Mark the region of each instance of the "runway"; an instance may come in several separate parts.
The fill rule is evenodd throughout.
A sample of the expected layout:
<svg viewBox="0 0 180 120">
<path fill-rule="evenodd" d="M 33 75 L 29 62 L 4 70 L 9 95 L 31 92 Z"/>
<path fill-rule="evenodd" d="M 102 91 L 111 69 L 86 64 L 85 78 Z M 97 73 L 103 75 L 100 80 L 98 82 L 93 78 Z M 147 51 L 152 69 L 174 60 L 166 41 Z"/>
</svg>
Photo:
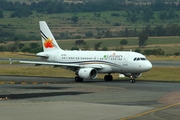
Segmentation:
<svg viewBox="0 0 180 120">
<path fill-rule="evenodd" d="M 77 120 L 121 120 L 154 120 L 156 119 L 167 120 L 171 119 L 176 120 L 180 119 L 179 111 L 180 107 L 180 83 L 151 82 L 138 81 L 134 84 L 130 84 L 129 81 L 119 81 L 105 82 L 101 80 L 87 80 L 82 83 L 75 83 L 73 79 L 60 78 L 44 77 L 35 77 L 13 76 L 0 76 L 0 80 L 2 84 L 0 86 L 0 98 L 3 98 L 0 102 L 0 113 L 1 119 L 26 120 L 38 119 L 39 120 Z M 7 96 L 8 100 L 4 100 Z"/>
</svg>

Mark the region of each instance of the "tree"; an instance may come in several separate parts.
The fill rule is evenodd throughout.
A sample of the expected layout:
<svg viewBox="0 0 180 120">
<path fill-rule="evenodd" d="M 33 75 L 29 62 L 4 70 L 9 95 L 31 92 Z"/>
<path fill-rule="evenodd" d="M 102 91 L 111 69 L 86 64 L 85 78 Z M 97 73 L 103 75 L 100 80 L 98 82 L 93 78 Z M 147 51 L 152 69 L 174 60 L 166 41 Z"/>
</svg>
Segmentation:
<svg viewBox="0 0 180 120">
<path fill-rule="evenodd" d="M 66 33 L 62 32 L 60 32 L 59 36 L 61 37 L 59 38 L 63 38 L 62 39 L 66 37 Z"/>
<path fill-rule="evenodd" d="M 108 29 L 105 33 L 105 37 L 108 38 L 113 37 L 113 33 L 109 30 Z"/>
<path fill-rule="evenodd" d="M 79 45 L 84 44 L 85 45 L 87 43 L 83 41 L 85 40 L 76 40 L 75 43 L 75 45 Z"/>
<path fill-rule="evenodd" d="M 146 55 L 165 55 L 165 51 L 164 51 L 161 49 L 155 49 L 151 50 L 144 50 L 143 54 Z"/>
<path fill-rule="evenodd" d="M 72 47 L 71 50 L 79 50 L 79 48 L 77 47 Z"/>
<path fill-rule="evenodd" d="M 34 49 L 39 47 L 39 44 L 37 43 L 30 43 L 30 48 Z"/>
<path fill-rule="evenodd" d="M 0 9 L 0 18 L 1 18 L 5 17 L 3 15 L 3 11 L 4 10 Z"/>
<path fill-rule="evenodd" d="M 18 8 L 18 10 L 17 10 L 10 14 L 12 15 L 10 16 L 11 18 L 18 17 L 18 18 L 27 17 L 30 15 L 32 15 L 32 13 L 30 9 L 25 7 L 21 7 L 23 8 Z"/>
<path fill-rule="evenodd" d="M 129 42 L 125 39 L 124 39 L 120 41 L 120 44 L 123 45 L 127 45 L 128 43 Z"/>
<path fill-rule="evenodd" d="M 31 50 L 31 48 L 27 47 L 26 47 L 22 49 L 22 52 L 30 52 Z"/>
<path fill-rule="evenodd" d="M 14 44 L 8 46 L 9 50 L 9 51 L 14 52 L 17 50 L 17 46 Z"/>
<path fill-rule="evenodd" d="M 115 49 L 115 51 L 122 51 L 124 49 L 123 46 L 116 46 Z"/>
<path fill-rule="evenodd" d="M 88 38 L 94 37 L 93 36 L 93 32 L 90 31 L 88 32 L 84 35 Z"/>
<path fill-rule="evenodd" d="M 101 13 L 98 13 L 94 12 L 94 16 L 96 17 L 100 17 L 101 15 Z"/>
<path fill-rule="evenodd" d="M 141 50 L 139 49 L 135 49 L 135 52 L 141 53 Z"/>
<path fill-rule="evenodd" d="M 79 18 L 76 16 L 72 16 L 71 19 L 74 23 L 77 23 Z"/>
<path fill-rule="evenodd" d="M 137 22 L 138 20 L 137 14 L 133 13 L 128 13 L 128 17 L 127 20 L 132 22 L 133 23 Z"/>
<path fill-rule="evenodd" d="M 115 21 L 114 26 L 120 26 L 120 23 L 116 22 Z"/>
<path fill-rule="evenodd" d="M 19 49 L 22 49 L 25 45 L 23 43 L 19 43 L 18 45 Z"/>
<path fill-rule="evenodd" d="M 54 5 L 55 5 L 53 2 L 49 2 L 47 6 L 46 5 L 46 10 L 47 14 L 51 14 L 55 11 L 53 11 L 54 9 Z"/>
<path fill-rule="evenodd" d="M 7 50 L 7 48 L 3 46 L 0 46 L 0 51 L 2 52 Z"/>
<path fill-rule="evenodd" d="M 139 42 L 138 43 L 139 47 L 143 47 L 147 45 L 146 42 L 148 40 L 148 36 L 145 32 L 141 32 L 139 35 L 139 39 L 138 37 Z"/>
<path fill-rule="evenodd" d="M 103 42 L 99 42 L 94 44 L 94 48 L 95 50 L 99 50 L 99 48 L 102 43 Z"/>
<path fill-rule="evenodd" d="M 167 12 L 165 11 L 161 11 L 158 15 L 159 19 L 163 21 L 167 18 Z"/>
<path fill-rule="evenodd" d="M 169 10 L 167 14 L 168 14 L 167 17 L 167 19 L 173 19 L 177 16 L 178 18 L 178 14 L 175 13 L 173 9 Z"/>
<path fill-rule="evenodd" d="M 83 50 L 90 50 L 90 49 L 89 45 L 85 45 L 83 48 Z"/>
<path fill-rule="evenodd" d="M 154 18 L 154 14 L 151 8 L 150 10 L 148 7 L 145 7 L 143 10 L 142 19 L 143 21 L 148 22 L 150 22 L 148 21 L 152 18 Z"/>
<path fill-rule="evenodd" d="M 175 52 L 174 54 L 175 56 L 179 56 L 180 54 L 180 52 Z"/>
<path fill-rule="evenodd" d="M 105 46 L 100 50 L 104 51 L 108 51 L 109 50 L 107 46 L 106 48 Z"/>
<path fill-rule="evenodd" d="M 138 20 L 138 18 L 136 14 L 132 14 L 130 17 L 130 21 L 133 23 L 137 22 Z"/>
</svg>

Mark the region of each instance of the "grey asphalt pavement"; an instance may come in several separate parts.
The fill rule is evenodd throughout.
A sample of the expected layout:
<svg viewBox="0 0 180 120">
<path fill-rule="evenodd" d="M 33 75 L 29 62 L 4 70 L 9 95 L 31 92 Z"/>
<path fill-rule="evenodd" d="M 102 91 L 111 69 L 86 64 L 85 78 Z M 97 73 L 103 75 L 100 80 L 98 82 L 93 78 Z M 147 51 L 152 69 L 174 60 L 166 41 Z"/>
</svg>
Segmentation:
<svg viewBox="0 0 180 120">
<path fill-rule="evenodd" d="M 30 120 L 34 119 L 43 120 L 99 120 L 142 120 L 146 119 L 147 120 L 171 119 L 176 120 L 180 119 L 179 111 L 180 105 L 180 83 L 151 82 L 138 81 L 134 84 L 129 83 L 129 81 L 120 81 L 105 82 L 101 80 L 88 80 L 82 83 L 75 83 L 73 79 L 58 78 L 44 77 L 34 77 L 12 76 L 0 76 L 0 80 L 7 81 L 13 81 L 17 84 L 12 83 L 0 85 L 0 118 L 6 120 Z M 32 83 L 36 80 L 36 84 Z M 4 100 L 7 96 L 8 100 Z"/>
</svg>

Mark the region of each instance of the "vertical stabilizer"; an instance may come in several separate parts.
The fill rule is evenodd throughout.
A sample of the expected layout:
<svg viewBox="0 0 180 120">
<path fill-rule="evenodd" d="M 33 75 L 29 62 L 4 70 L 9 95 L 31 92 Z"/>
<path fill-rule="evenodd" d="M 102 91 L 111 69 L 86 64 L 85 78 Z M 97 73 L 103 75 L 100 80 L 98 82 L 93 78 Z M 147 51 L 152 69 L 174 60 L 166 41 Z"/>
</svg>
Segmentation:
<svg viewBox="0 0 180 120">
<path fill-rule="evenodd" d="M 39 21 L 40 28 L 40 32 L 42 40 L 43 50 L 46 52 L 47 51 L 62 50 L 57 43 L 53 35 L 50 30 L 45 21 Z"/>
</svg>

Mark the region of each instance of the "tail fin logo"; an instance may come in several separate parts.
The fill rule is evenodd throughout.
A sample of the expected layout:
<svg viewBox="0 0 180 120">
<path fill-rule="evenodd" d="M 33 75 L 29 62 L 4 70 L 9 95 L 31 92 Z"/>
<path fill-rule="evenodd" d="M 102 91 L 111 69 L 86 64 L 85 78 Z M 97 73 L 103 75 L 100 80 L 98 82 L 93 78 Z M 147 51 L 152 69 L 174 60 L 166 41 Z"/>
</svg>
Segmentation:
<svg viewBox="0 0 180 120">
<path fill-rule="evenodd" d="M 44 42 L 43 44 L 45 48 L 51 48 L 55 47 L 55 44 L 53 43 L 53 39 L 51 39 L 45 35 L 41 30 L 40 33 L 41 31 L 41 36 Z"/>
<path fill-rule="evenodd" d="M 53 39 L 48 38 L 47 40 L 46 38 L 44 44 L 45 48 L 53 48 L 54 47 L 53 43 Z"/>
</svg>

